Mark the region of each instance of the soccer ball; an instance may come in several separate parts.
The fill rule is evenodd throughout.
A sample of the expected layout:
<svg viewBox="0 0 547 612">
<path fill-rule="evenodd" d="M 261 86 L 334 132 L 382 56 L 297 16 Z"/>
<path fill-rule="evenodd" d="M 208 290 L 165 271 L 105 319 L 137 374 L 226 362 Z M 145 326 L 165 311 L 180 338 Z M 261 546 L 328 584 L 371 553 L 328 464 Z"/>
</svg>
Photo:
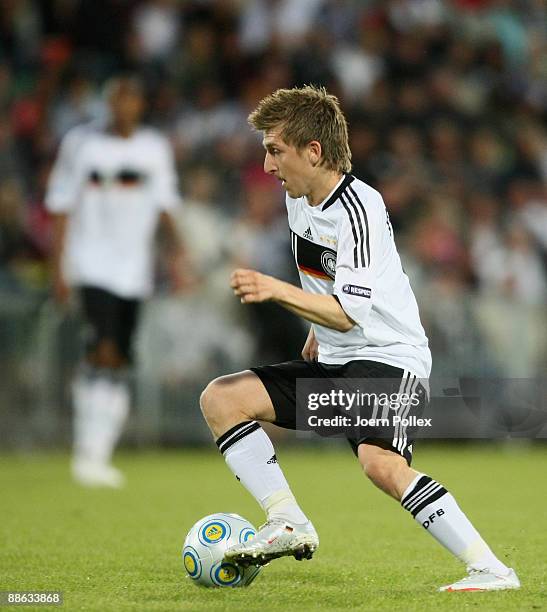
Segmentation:
<svg viewBox="0 0 547 612">
<path fill-rule="evenodd" d="M 256 578 L 262 567 L 251 566 L 244 568 L 223 559 L 226 549 L 235 544 L 244 542 L 254 537 L 256 530 L 250 522 L 236 514 L 219 513 L 207 516 L 198 521 L 190 530 L 187 535 L 182 550 L 182 556 L 184 567 L 189 577 L 197 584 L 209 587 L 240 587 L 247 586 Z"/>
</svg>

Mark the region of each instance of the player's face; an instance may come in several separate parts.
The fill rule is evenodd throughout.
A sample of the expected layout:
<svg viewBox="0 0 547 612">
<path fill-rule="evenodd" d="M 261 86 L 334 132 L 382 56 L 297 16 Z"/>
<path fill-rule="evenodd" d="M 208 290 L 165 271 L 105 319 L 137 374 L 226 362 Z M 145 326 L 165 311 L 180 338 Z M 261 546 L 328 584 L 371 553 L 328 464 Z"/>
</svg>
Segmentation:
<svg viewBox="0 0 547 612">
<path fill-rule="evenodd" d="M 125 84 L 121 84 L 112 95 L 110 102 L 112 114 L 116 123 L 129 124 L 135 124 L 139 122 L 144 109 L 144 102 L 142 94 L 133 88 Z"/>
<path fill-rule="evenodd" d="M 266 150 L 263 170 L 279 179 L 290 197 L 297 198 L 309 193 L 314 169 L 305 150 L 300 150 L 284 142 L 279 133 L 282 128 L 277 128 L 264 133 L 263 145 Z"/>
</svg>

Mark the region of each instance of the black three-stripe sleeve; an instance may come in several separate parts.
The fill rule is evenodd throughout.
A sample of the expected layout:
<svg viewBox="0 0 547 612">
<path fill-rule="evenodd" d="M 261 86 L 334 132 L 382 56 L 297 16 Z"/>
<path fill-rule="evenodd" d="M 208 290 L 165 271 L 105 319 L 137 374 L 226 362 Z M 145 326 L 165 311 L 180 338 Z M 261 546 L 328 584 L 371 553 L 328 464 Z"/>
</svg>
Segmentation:
<svg viewBox="0 0 547 612">
<path fill-rule="evenodd" d="M 354 240 L 354 265 L 356 268 L 361 267 L 366 267 L 370 265 L 370 245 L 368 217 L 364 206 L 354 189 L 349 184 L 348 187 L 344 192 L 340 194 L 340 200 L 348 216 Z"/>
<path fill-rule="evenodd" d="M 368 218 L 365 207 L 359 198 L 357 194 L 351 185 L 349 185 L 348 188 L 355 200 L 363 214 L 366 230 L 365 239 L 366 245 L 367 261 L 370 266 L 370 244 L 369 235 L 370 237 Z"/>
<path fill-rule="evenodd" d="M 340 201 L 342 204 L 348 215 L 354 240 L 354 267 L 358 268 L 359 266 L 358 235 L 351 210 L 345 198 L 344 194 L 340 194 Z M 364 262 L 360 265 L 364 266 Z"/>
</svg>

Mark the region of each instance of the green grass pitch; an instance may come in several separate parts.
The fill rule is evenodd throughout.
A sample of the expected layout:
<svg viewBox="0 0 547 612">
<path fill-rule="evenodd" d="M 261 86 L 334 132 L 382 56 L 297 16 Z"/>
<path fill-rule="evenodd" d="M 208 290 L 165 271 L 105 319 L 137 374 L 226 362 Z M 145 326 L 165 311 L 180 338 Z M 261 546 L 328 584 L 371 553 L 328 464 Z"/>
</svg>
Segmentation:
<svg viewBox="0 0 547 612">
<path fill-rule="evenodd" d="M 465 569 L 427 535 L 398 504 L 368 484 L 350 450 L 278 448 L 278 458 L 304 510 L 310 515 L 320 533 L 321 545 L 313 560 L 298 562 L 289 557 L 272 562 L 248 589 L 198 589 L 184 574 L 179 551 L 186 532 L 197 519 L 212 512 L 238 512 L 257 525 L 264 517 L 248 493 L 239 485 L 215 450 L 188 450 L 147 453 L 121 453 L 116 462 L 127 473 L 129 484 L 123 491 L 85 490 L 73 485 L 68 476 L 68 456 L 57 454 L 26 456 L 2 455 L 0 461 L 0 590 L 63 590 L 65 602 L 61 609 L 111 611 L 329 610 L 413 611 L 446 610 L 506 611 L 547 610 L 547 513 L 545 509 L 547 447 L 475 446 L 428 446 L 418 450 L 414 466 L 436 478 L 449 488 L 498 555 L 518 572 L 524 587 L 518 592 L 438 594 L 435 587 L 463 576 Z"/>
</svg>

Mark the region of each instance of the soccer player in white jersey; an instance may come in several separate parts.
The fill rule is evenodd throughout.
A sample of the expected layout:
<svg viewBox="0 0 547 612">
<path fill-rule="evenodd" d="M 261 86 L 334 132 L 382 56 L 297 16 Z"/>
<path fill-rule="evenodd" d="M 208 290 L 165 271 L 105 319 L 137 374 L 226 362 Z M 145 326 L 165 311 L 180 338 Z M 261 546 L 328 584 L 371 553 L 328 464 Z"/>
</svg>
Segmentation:
<svg viewBox="0 0 547 612">
<path fill-rule="evenodd" d="M 74 128 L 64 138 L 49 182 L 46 202 L 55 219 L 53 267 L 55 297 L 62 305 L 68 301 L 71 286 L 77 289 L 90 335 L 86 358 L 73 383 L 74 435 L 73 477 L 84 485 L 121 486 L 124 476 L 111 465 L 111 456 L 123 429 L 130 407 L 130 392 L 127 378 L 131 355 L 131 344 L 137 320 L 139 303 L 151 293 L 155 234 L 158 224 L 163 228 L 175 259 L 182 253 L 170 212 L 179 202 L 173 157 L 168 141 L 156 130 L 139 126 L 144 107 L 144 93 L 138 80 L 127 75 L 111 79 L 106 88 L 111 115 L 106 125 L 88 124 Z"/>
<path fill-rule="evenodd" d="M 310 558 L 320 542 L 316 530 L 295 499 L 279 465 L 271 442 L 257 421 L 263 421 L 294 429 L 302 425 L 301 405 L 295 400 L 297 380 L 369 379 L 371 392 L 383 381 L 395 381 L 399 389 L 425 400 L 431 361 L 427 338 L 420 322 L 417 304 L 400 261 L 381 194 L 350 174 L 351 162 L 346 121 L 336 98 L 321 88 L 309 87 L 279 90 L 262 100 L 248 120 L 252 127 L 263 134 L 265 153 L 264 171 L 280 179 L 284 187 L 294 254 L 303 289 L 253 270 L 239 269 L 232 274 L 231 285 L 244 304 L 272 301 L 312 323 L 302 354 L 303 359 L 258 368 L 214 379 L 201 395 L 202 412 L 229 467 L 266 512 L 267 521 L 253 540 L 229 548 L 227 557 L 243 565 L 264 564 L 277 557 L 291 555 L 298 559 Z M 345 433 L 368 478 L 383 491 L 397 500 L 436 540 L 467 565 L 467 577 L 440 590 L 498 590 L 520 587 L 516 573 L 498 559 L 442 484 L 411 468 L 412 434 L 399 425 L 371 427 L 363 433 L 348 427 Z"/>
</svg>

